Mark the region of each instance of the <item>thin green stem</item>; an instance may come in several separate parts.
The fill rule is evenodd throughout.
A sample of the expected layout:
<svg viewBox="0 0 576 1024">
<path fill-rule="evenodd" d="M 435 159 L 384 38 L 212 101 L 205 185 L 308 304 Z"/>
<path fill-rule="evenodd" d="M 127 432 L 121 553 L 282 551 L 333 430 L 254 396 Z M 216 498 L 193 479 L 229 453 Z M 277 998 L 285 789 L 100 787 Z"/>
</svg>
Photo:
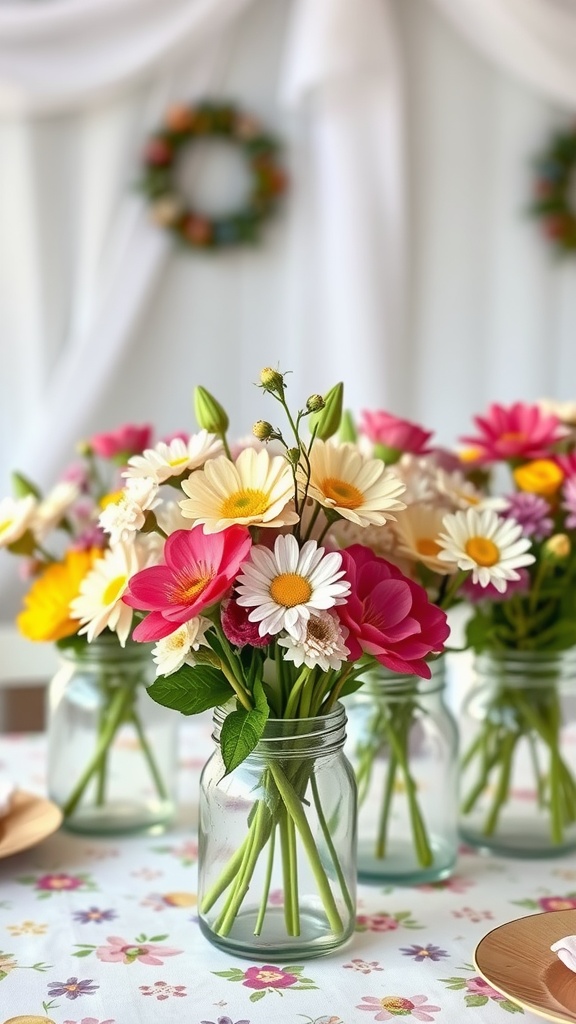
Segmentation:
<svg viewBox="0 0 576 1024">
<path fill-rule="evenodd" d="M 355 911 L 355 906 L 347 885 L 327 821 L 324 812 L 321 801 L 316 778 L 313 770 L 310 779 L 314 803 L 321 830 L 335 870 L 343 897 L 349 912 L 353 917 Z"/>
<path fill-rule="evenodd" d="M 99 770 L 102 759 L 106 756 L 110 745 L 118 728 L 122 721 L 129 702 L 132 698 L 132 693 L 130 687 L 118 687 L 116 692 L 109 706 L 106 723 L 100 734 L 93 754 L 77 782 L 72 792 L 62 808 L 64 816 L 68 817 L 74 812 L 94 774 Z"/>
<path fill-rule="evenodd" d="M 163 800 L 168 800 L 168 794 L 151 749 L 147 739 L 139 717 L 135 709 L 132 708 L 129 718 L 133 725 L 136 731 L 144 757 L 147 763 L 157 791 L 158 796 Z"/>
<path fill-rule="evenodd" d="M 254 931 L 255 936 L 260 936 L 264 923 L 271 883 L 274 862 L 276 829 L 274 825 L 271 831 L 269 841 L 269 846 L 267 863 L 265 876 L 263 884 L 261 901 L 258 915 Z"/>
</svg>

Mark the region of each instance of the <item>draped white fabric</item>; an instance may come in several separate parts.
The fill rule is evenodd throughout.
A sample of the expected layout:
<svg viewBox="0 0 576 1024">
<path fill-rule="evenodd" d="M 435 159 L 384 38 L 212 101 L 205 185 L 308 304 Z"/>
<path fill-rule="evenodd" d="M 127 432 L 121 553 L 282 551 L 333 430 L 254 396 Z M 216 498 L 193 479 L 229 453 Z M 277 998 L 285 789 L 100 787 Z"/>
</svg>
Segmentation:
<svg viewBox="0 0 576 1024">
<path fill-rule="evenodd" d="M 229 409 L 236 434 L 270 411 L 252 383 L 264 362 L 291 369 L 290 389 L 294 402 L 345 377 L 351 408 L 382 406 L 421 419 L 448 441 L 468 424 L 470 413 L 494 398 L 574 397 L 576 298 L 574 262 L 553 261 L 536 225 L 525 215 L 531 184 L 530 159 L 576 104 L 575 4 L 567 0 L 362 0 L 362 6 L 340 0 L 0 0 L 0 335 L 4 355 L 0 386 L 0 458 L 0 493 L 6 493 L 14 465 L 47 486 L 69 459 L 75 439 L 130 419 L 154 421 L 160 433 L 192 425 L 191 386 L 203 382 Z M 256 113 L 284 140 L 291 185 L 282 212 L 265 230 L 259 247 L 215 254 L 177 253 L 164 233 L 151 224 L 143 200 L 134 189 L 143 140 L 171 102 L 205 96 L 229 96 Z M 201 197 L 211 156 L 199 150 L 186 168 L 187 188 Z M 237 184 L 233 167 L 213 168 L 224 198 Z M 15 563 L 0 559 L 0 597 Z"/>
</svg>

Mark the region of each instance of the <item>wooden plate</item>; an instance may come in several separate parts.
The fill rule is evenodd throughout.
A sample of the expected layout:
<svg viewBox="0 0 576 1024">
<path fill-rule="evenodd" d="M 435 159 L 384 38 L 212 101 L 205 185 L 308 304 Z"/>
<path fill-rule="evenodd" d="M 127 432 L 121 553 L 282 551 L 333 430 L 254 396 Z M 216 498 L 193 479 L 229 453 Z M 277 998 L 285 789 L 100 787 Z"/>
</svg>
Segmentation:
<svg viewBox="0 0 576 1024">
<path fill-rule="evenodd" d="M 576 1023 L 576 974 L 563 964 L 549 946 L 565 936 L 576 934 L 576 909 L 540 913 L 511 921 L 491 931 L 479 943 L 474 954 L 474 962 L 481 976 L 495 989 L 525 1009 L 548 1020 L 570 1024 Z"/>
<path fill-rule="evenodd" d="M 57 830 L 62 821 L 62 814 L 59 808 L 52 802 L 27 792 L 19 790 L 13 795 L 9 813 L 0 817 L 0 858 L 7 857 L 33 846 Z"/>
</svg>

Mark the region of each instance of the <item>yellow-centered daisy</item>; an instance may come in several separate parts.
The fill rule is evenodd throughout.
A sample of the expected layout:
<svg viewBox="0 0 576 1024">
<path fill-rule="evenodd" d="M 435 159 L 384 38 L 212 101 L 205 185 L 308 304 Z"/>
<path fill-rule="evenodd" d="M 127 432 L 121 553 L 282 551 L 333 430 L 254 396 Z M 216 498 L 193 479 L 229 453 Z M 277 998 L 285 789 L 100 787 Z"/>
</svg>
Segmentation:
<svg viewBox="0 0 576 1024">
<path fill-rule="evenodd" d="M 439 555 L 441 549 L 438 538 L 442 530 L 446 511 L 436 506 L 424 503 L 418 503 L 407 507 L 398 517 L 396 522 L 390 528 L 395 534 L 398 552 L 413 562 L 420 562 L 432 571 L 445 575 L 457 572 L 457 565 L 440 560 Z"/>
<path fill-rule="evenodd" d="M 298 523 L 298 517 L 289 504 L 293 496 L 293 480 L 291 468 L 282 456 L 270 456 L 266 450 L 256 451 L 249 448 L 242 451 L 234 463 L 224 456 L 210 461 L 201 469 L 182 482 L 182 489 L 188 497 L 179 503 L 183 516 L 203 525 L 205 534 L 219 532 L 234 524 L 276 527 Z"/>
<path fill-rule="evenodd" d="M 0 501 L 0 547 L 6 546 L 20 539 L 33 522 L 38 502 L 31 494 L 23 498 L 17 499 L 6 497 Z"/>
<path fill-rule="evenodd" d="M 135 477 L 150 477 L 159 485 L 172 477 L 179 476 L 187 470 L 194 470 L 203 465 L 207 460 L 221 455 L 223 451 L 222 441 L 215 435 L 202 430 L 185 441 L 178 437 L 168 443 L 160 442 L 152 449 L 146 449 L 142 455 L 135 455 L 128 460 L 127 468 L 122 475 L 128 479 Z"/>
<path fill-rule="evenodd" d="M 405 491 L 405 486 L 392 472 L 388 471 L 381 460 L 362 456 L 355 445 L 346 443 L 340 445 L 316 440 L 311 448 L 310 459 L 311 467 L 309 495 L 326 508 L 330 509 L 359 526 L 382 525 L 388 520 L 396 518 L 393 513 L 407 507 L 397 497 Z M 302 477 L 300 481 L 301 488 L 305 482 Z"/>
<path fill-rule="evenodd" d="M 527 552 L 531 545 L 531 540 L 523 535 L 522 528 L 514 519 L 504 519 L 490 509 L 471 509 L 444 516 L 444 532 L 439 535 L 438 542 L 441 548 L 438 558 L 445 563 L 454 565 L 465 571 L 472 570 L 472 581 L 485 587 L 491 584 L 502 594 L 506 591 L 507 581 L 517 580 L 521 575 L 515 570 L 533 563 L 536 557 Z"/>
<path fill-rule="evenodd" d="M 70 604 L 72 617 L 80 621 L 79 635 L 86 634 L 89 643 L 106 628 L 117 633 L 121 646 L 125 646 L 131 628 L 133 612 L 131 607 L 123 603 L 122 598 L 131 577 L 144 566 L 146 560 L 145 549 L 133 543 L 120 543 L 105 552 L 82 582 L 78 596 Z"/>
</svg>

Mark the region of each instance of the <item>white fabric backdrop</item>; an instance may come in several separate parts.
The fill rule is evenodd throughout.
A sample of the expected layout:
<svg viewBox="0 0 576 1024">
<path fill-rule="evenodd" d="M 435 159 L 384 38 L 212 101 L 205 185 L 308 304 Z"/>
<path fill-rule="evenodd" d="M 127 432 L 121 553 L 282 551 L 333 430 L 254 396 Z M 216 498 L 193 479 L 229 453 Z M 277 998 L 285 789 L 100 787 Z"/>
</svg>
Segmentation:
<svg viewBox="0 0 576 1024">
<path fill-rule="evenodd" d="M 296 401 L 344 376 L 351 408 L 383 406 L 425 421 L 447 442 L 468 424 L 469 414 L 494 398 L 574 397 L 576 298 L 574 261 L 557 266 L 525 210 L 530 194 L 530 159 L 576 106 L 574 7 L 572 0 L 433 0 L 363 0 L 362 14 L 347 0 L 82 0 L 0 0 L 0 335 L 4 356 L 0 387 L 0 494 L 14 465 L 47 485 L 68 459 L 76 438 L 127 420 L 153 420 L 161 432 L 190 426 L 192 384 L 203 382 L 229 407 L 237 434 L 268 410 L 252 383 L 264 362 L 294 370 L 289 385 Z M 284 210 L 256 250 L 212 255 L 175 253 L 132 189 L 143 139 L 170 102 L 206 94 L 231 96 L 261 115 L 284 140 L 292 182 Z M 190 170 L 196 194 L 206 176 L 198 155 Z M 0 595 L 7 602 L 7 561 L 0 562 Z M 232 170 L 223 190 L 236 185 Z"/>
</svg>

